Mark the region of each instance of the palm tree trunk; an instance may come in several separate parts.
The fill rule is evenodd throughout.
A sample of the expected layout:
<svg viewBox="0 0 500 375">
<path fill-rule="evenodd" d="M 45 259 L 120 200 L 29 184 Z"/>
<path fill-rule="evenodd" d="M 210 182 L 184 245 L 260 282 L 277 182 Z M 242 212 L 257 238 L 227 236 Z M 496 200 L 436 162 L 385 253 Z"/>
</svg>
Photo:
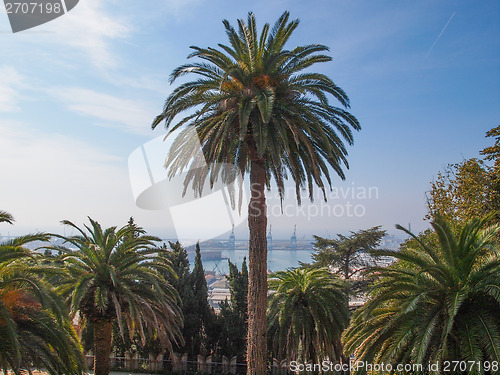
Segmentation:
<svg viewBox="0 0 500 375">
<path fill-rule="evenodd" d="M 112 330 L 112 324 L 110 320 L 98 320 L 94 322 L 94 369 L 94 375 L 108 375 L 110 372 L 110 356 L 111 352 Z"/>
<path fill-rule="evenodd" d="M 250 173 L 251 195 L 248 212 L 248 218 L 250 235 L 249 246 L 249 277 L 248 300 L 248 325 L 247 348 L 247 375 L 264 375 L 267 371 L 267 343 L 266 339 L 267 325 L 266 315 L 267 303 L 267 241 L 266 237 L 267 221 L 266 203 L 264 190 L 265 186 L 266 174 L 264 160 L 252 160 Z"/>
</svg>

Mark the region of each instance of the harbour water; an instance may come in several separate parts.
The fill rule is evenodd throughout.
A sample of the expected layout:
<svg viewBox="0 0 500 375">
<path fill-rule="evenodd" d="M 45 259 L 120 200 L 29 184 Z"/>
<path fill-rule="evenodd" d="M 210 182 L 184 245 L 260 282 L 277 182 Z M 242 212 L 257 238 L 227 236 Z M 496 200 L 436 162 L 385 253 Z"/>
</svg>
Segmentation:
<svg viewBox="0 0 500 375">
<path fill-rule="evenodd" d="M 273 249 L 273 250 L 268 251 L 268 270 L 273 272 L 299 266 L 299 262 L 311 263 L 311 259 L 312 249 L 304 250 Z M 212 271 L 221 274 L 225 274 L 229 273 L 229 269 L 228 260 L 237 265 L 240 270 L 244 258 L 246 257 L 248 265 L 248 249 L 239 249 L 233 250 L 225 249 L 221 251 L 221 259 L 204 259 L 203 264 L 205 271 Z M 190 254 L 190 259 L 191 265 L 193 268 L 194 259 Z"/>
<path fill-rule="evenodd" d="M 233 237 L 228 240 L 212 240 L 200 243 L 200 247 L 203 265 L 206 272 L 213 272 L 223 275 L 229 273 L 229 260 L 241 269 L 241 265 L 245 256 L 248 264 L 248 249 L 249 245 L 248 240 L 235 241 Z M 312 239 L 296 239 L 294 230 L 294 234 L 290 240 L 273 240 L 269 234 L 267 238 L 268 250 L 268 270 L 272 272 L 284 270 L 300 266 L 300 263 L 312 263 L 311 255 L 314 251 Z M 388 234 L 380 243 L 382 248 L 391 249 L 397 249 L 402 242 L 400 239 Z M 195 246 L 191 245 L 186 248 L 190 262 L 191 268 L 194 268 Z M 385 263 L 391 263 L 389 258 Z"/>
</svg>

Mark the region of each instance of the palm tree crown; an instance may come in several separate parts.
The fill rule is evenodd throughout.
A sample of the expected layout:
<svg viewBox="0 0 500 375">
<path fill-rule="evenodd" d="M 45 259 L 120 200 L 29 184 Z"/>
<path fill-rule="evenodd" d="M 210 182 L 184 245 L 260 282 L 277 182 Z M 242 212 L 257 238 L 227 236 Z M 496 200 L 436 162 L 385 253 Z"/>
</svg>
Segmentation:
<svg viewBox="0 0 500 375">
<path fill-rule="evenodd" d="M 331 185 L 330 169 L 344 179 L 343 167 L 347 166 L 345 142 L 353 144 L 351 129 L 360 130 L 359 122 L 347 110 L 330 105 L 328 98 L 332 96 L 344 108 L 349 108 L 349 100 L 346 94 L 325 75 L 307 71 L 312 65 L 332 60 L 325 53 L 329 48 L 318 44 L 302 46 L 289 50 L 284 47 L 299 24 L 298 20 L 289 21 L 289 13 L 285 11 L 272 28 L 266 23 L 259 34 L 253 13 L 249 13 L 247 22 L 238 19 L 238 30 L 232 27 L 227 20 L 223 21 L 230 45 L 219 44 L 217 48 L 191 47 L 194 51 L 190 56 L 202 60 L 177 67 L 171 75 L 171 82 L 185 75 L 195 75 L 195 79 L 179 85 L 167 98 L 162 113 L 152 122 L 153 129 L 163 121 L 170 132 L 181 129 L 165 161 L 171 178 L 187 169 L 185 189 L 191 184 L 198 193 L 202 191 L 208 176 L 211 187 L 219 177 L 226 184 L 233 183 L 237 175 L 250 174 L 251 195 L 248 210 L 248 221 L 250 234 L 249 251 L 248 325 L 247 348 L 247 375 L 260 375 L 266 371 L 267 246 L 266 235 L 267 221 L 265 187 L 270 188 L 273 178 L 276 183 L 280 197 L 284 199 L 285 181 L 290 177 L 295 183 L 296 197 L 300 205 L 300 189 L 307 188 L 312 201 L 314 184 L 318 186 L 326 199 L 325 180 Z M 172 125 L 173 120 L 183 112 L 189 113 Z M 200 143 L 202 152 L 197 151 Z"/>
<path fill-rule="evenodd" d="M 378 255 L 394 256 L 399 261 L 387 268 L 380 268 L 373 270 L 380 278 L 375 284 L 370 300 L 355 313 L 351 325 L 345 334 L 347 353 L 354 353 L 357 359 L 368 362 L 403 363 L 415 363 L 424 364 L 448 361 L 500 361 L 500 259 L 498 250 L 494 245 L 494 238 L 499 226 L 483 229 L 488 219 L 474 219 L 462 227 L 458 235 L 454 234 L 447 223 L 439 216 L 432 224 L 438 240 L 435 246 L 427 244 L 407 231 L 415 240 L 417 247 L 408 246 L 400 251 L 374 251 Z M 463 373 L 483 374 L 490 369 L 474 366 Z M 491 374 L 500 374 L 498 370 Z"/>
<path fill-rule="evenodd" d="M 34 367 L 44 368 L 51 374 L 81 374 L 83 370 L 83 362 L 82 349 L 62 302 L 54 292 L 51 286 L 43 279 L 44 275 L 50 275 L 60 272 L 46 265 L 40 265 L 37 261 L 37 255 L 24 246 L 29 243 L 36 241 L 47 241 L 50 237 L 44 233 L 19 237 L 0 243 L 0 367 L 6 375 L 8 367 L 18 374 L 27 369 Z M 12 215 L 2 212 L 2 216 L 7 218 L 7 222 L 13 222 Z"/>
<path fill-rule="evenodd" d="M 163 274 L 173 272 L 164 257 L 154 256 L 159 250 L 152 247 L 157 238 L 145 235 L 143 230 L 133 225 L 127 225 L 119 229 L 113 227 L 103 230 L 99 223 L 89 218 L 91 226 L 85 225 L 86 232 L 67 220 L 63 222 L 77 230 L 80 234 L 65 238 L 66 242 L 75 249 L 60 247 L 54 248 L 63 252 L 62 259 L 67 270 L 67 276 L 61 281 L 60 292 L 66 296 L 73 314 L 80 310 L 86 320 L 94 326 L 96 361 L 95 366 L 99 368 L 98 356 L 102 354 L 103 367 L 95 374 L 109 372 L 109 353 L 111 342 L 111 322 L 116 319 L 123 335 L 123 323 L 127 324 L 131 335 L 138 330 L 144 342 L 146 329 L 152 332 L 168 350 L 172 350 L 172 345 L 180 336 L 181 315 L 177 304 L 178 296 L 173 287 L 165 281 Z"/>
<path fill-rule="evenodd" d="M 333 362 L 339 359 L 342 354 L 340 337 L 348 322 L 348 301 L 342 282 L 325 268 L 299 268 L 274 273 L 269 281 L 269 286 L 272 291 L 269 303 L 268 317 L 269 321 L 269 336 L 273 337 L 274 351 L 280 359 L 297 360 L 305 362 L 321 363 L 324 359 L 328 359 Z"/>
<path fill-rule="evenodd" d="M 14 220 L 13 216 L 10 213 L 0 210 L 0 223 L 2 222 L 6 222 L 10 224 L 12 224 Z"/>
<path fill-rule="evenodd" d="M 259 36 L 254 15 L 250 13 L 246 24 L 239 19 L 237 32 L 225 19 L 224 24 L 231 46 L 219 44 L 219 49 L 191 47 L 195 51 L 188 57 L 197 57 L 204 61 L 179 66 L 171 75 L 171 82 L 184 75 L 195 74 L 200 78 L 182 84 L 173 91 L 166 101 L 163 112 L 153 122 L 153 128 L 164 120 L 167 128 L 179 113 L 192 109 L 196 110 L 172 126 L 171 132 L 185 124 L 195 128 L 203 148 L 203 153 L 197 156 L 198 165 L 209 164 L 214 166 L 212 178 L 217 174 L 216 163 L 226 163 L 235 164 L 243 174 L 250 170 L 250 160 L 265 160 L 267 185 L 273 176 L 282 195 L 287 172 L 296 183 L 297 197 L 300 203 L 299 188 L 307 185 L 311 199 L 313 184 L 317 184 L 324 191 L 323 176 L 331 183 L 328 167 L 332 167 L 337 174 L 343 178 L 342 164 L 347 166 L 346 151 L 343 140 L 352 145 L 353 140 L 351 128 L 359 130 L 360 126 L 354 116 L 342 109 L 329 104 L 327 94 L 332 95 L 344 107 L 349 107 L 349 100 L 344 91 L 325 75 L 305 70 L 316 63 L 331 61 L 331 57 L 323 54 L 329 49 L 323 45 L 316 44 L 297 47 L 291 50 L 283 49 L 298 24 L 298 20 L 289 21 L 289 13 L 285 12 L 270 31 L 270 24 L 265 24 Z M 193 157 L 190 137 L 179 136 L 167 160 L 173 174 L 187 166 Z M 194 180 L 207 177 L 195 171 L 190 177 Z"/>
</svg>

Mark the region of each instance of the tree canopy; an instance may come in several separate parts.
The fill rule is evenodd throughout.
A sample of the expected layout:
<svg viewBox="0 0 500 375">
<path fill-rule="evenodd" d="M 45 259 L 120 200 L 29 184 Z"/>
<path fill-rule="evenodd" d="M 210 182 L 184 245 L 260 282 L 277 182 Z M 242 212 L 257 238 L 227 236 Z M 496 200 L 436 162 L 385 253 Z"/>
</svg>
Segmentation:
<svg viewBox="0 0 500 375">
<path fill-rule="evenodd" d="M 224 355 L 231 357 L 236 356 L 238 360 L 242 362 L 245 360 L 246 342 L 248 312 L 247 305 L 248 283 L 248 271 L 245 258 L 239 271 L 236 265 L 229 261 L 229 275 L 225 276 L 229 279 L 229 286 L 231 297 L 231 302 L 223 301 L 220 305 L 220 315 L 222 326 L 222 337 L 221 344 Z"/>
<path fill-rule="evenodd" d="M 182 318 L 178 304 L 178 295 L 174 288 L 163 277 L 163 272 L 173 272 L 165 258 L 154 256 L 159 250 L 153 246 L 158 238 L 146 235 L 143 229 L 129 223 L 121 228 L 112 227 L 103 229 L 98 222 L 89 218 L 90 224 L 81 229 L 70 221 L 62 222 L 76 230 L 78 234 L 68 237 L 62 237 L 70 247 L 62 246 L 52 247 L 62 252 L 61 259 L 67 271 L 59 282 L 58 290 L 66 299 L 72 314 L 81 313 L 87 323 L 93 325 L 95 358 L 94 372 L 98 375 L 106 375 L 109 371 L 109 360 L 112 338 L 112 321 L 117 321 L 122 337 L 124 333 L 123 326 L 127 325 L 130 336 L 138 331 L 145 345 L 146 336 L 145 332 L 150 331 L 160 340 L 164 348 L 172 352 L 172 344 L 180 339 L 180 329 Z"/>
<path fill-rule="evenodd" d="M 487 132 L 485 136 L 495 138 L 495 144 L 482 150 L 480 154 L 485 155 L 485 161 L 492 161 L 493 165 L 476 158 L 465 160 L 459 163 L 449 165 L 443 172 L 439 172 L 437 178 L 431 184 L 431 188 L 428 194 L 428 205 L 429 213 L 426 218 L 431 219 L 439 215 L 446 219 L 452 225 L 462 225 L 474 218 L 480 218 L 492 213 L 493 220 L 500 223 L 500 126 Z"/>
<path fill-rule="evenodd" d="M 277 272 L 270 276 L 269 284 L 271 292 L 268 311 L 269 335 L 272 339 L 272 349 L 277 358 L 306 362 L 320 363 L 327 358 L 333 362 L 338 361 L 342 354 L 341 335 L 348 323 L 348 301 L 342 281 L 337 277 L 333 275 L 325 268 L 308 268 L 304 267 Z"/>
<path fill-rule="evenodd" d="M 49 276 L 61 273 L 59 269 L 43 264 L 39 260 L 40 256 L 25 247 L 28 243 L 36 241 L 46 241 L 50 238 L 47 234 L 40 234 L 22 236 L 0 243 L 0 367 L 6 375 L 9 368 L 17 375 L 29 371 L 31 366 L 43 367 L 51 374 L 83 374 L 84 366 L 81 346 L 64 305 L 47 280 Z M 0 215 L 0 222 L 12 223 L 15 219 L 9 214 L 1 210 Z"/>
<path fill-rule="evenodd" d="M 444 218 L 438 215 L 432 224 L 437 239 L 436 243 L 425 243 L 418 237 L 399 227 L 414 238 L 414 242 L 408 243 L 398 251 L 378 250 L 377 254 L 397 258 L 397 262 L 388 267 L 378 267 L 372 271 L 377 280 L 373 286 L 368 302 L 354 313 L 350 326 L 344 334 L 346 352 L 355 355 L 357 360 L 372 363 L 408 363 L 423 364 L 425 369 L 428 363 L 439 363 L 442 370 L 444 361 L 498 362 L 500 358 L 500 254 L 494 235 L 500 230 L 499 226 L 488 227 L 489 218 L 473 219 L 461 226 L 456 235 Z M 489 369 L 474 367 L 467 373 L 486 374 Z M 362 369 L 357 373 L 364 374 L 367 369 Z M 498 368 L 492 374 L 499 374 Z"/>
</svg>

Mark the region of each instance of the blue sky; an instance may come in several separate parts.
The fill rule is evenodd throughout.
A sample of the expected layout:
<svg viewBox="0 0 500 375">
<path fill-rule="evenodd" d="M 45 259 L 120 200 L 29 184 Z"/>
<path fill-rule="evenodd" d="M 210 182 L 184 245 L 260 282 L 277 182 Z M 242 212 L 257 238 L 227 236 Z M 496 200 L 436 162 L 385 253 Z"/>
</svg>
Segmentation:
<svg viewBox="0 0 500 375">
<path fill-rule="evenodd" d="M 286 9 L 301 22 L 289 44 L 290 48 L 300 44 L 321 43 L 330 47 L 333 62 L 317 66 L 317 70 L 329 75 L 351 98 L 351 110 L 361 122 L 362 131 L 355 135 L 355 145 L 349 149 L 350 168 L 345 182 L 334 180 L 337 189 L 376 188 L 378 193 L 367 199 L 335 199 L 327 204 L 344 206 L 348 203 L 363 206 L 363 215 L 318 215 L 308 219 L 302 215 L 270 215 L 275 237 L 288 237 L 296 223 L 299 238 L 318 234 L 323 236 L 380 225 L 391 231 L 395 223 L 411 224 L 414 231 L 425 229 L 425 194 L 432 179 L 448 164 L 479 155 L 479 151 L 490 143 L 484 137 L 485 132 L 500 123 L 500 3 L 496 1 L 290 1 L 286 0 L 249 2 L 186 0 L 150 0 L 146 1 L 80 0 L 78 6 L 64 16 L 31 30 L 12 35 L 4 7 L 0 5 L 0 208 L 11 212 L 17 219 L 16 227 L 0 227 L 0 233 L 19 234 L 34 230 L 62 231 L 59 221 L 66 218 L 81 224 L 88 215 L 107 225 L 123 225 L 131 214 L 141 226 L 162 237 L 174 237 L 171 220 L 167 212 L 147 211 L 135 207 L 128 176 L 127 159 L 131 152 L 145 142 L 163 134 L 163 129 L 150 130 L 150 124 L 173 87 L 168 84 L 168 76 L 175 67 L 185 62 L 191 45 L 213 46 L 226 40 L 221 20 L 227 18 L 234 24 L 253 10 L 259 23 L 272 22 Z M 247 236 L 246 224 L 237 227 L 237 236 Z M 270 196 L 270 207 L 278 203 Z M 290 198 L 284 202 L 292 206 L 294 200 Z"/>
</svg>

